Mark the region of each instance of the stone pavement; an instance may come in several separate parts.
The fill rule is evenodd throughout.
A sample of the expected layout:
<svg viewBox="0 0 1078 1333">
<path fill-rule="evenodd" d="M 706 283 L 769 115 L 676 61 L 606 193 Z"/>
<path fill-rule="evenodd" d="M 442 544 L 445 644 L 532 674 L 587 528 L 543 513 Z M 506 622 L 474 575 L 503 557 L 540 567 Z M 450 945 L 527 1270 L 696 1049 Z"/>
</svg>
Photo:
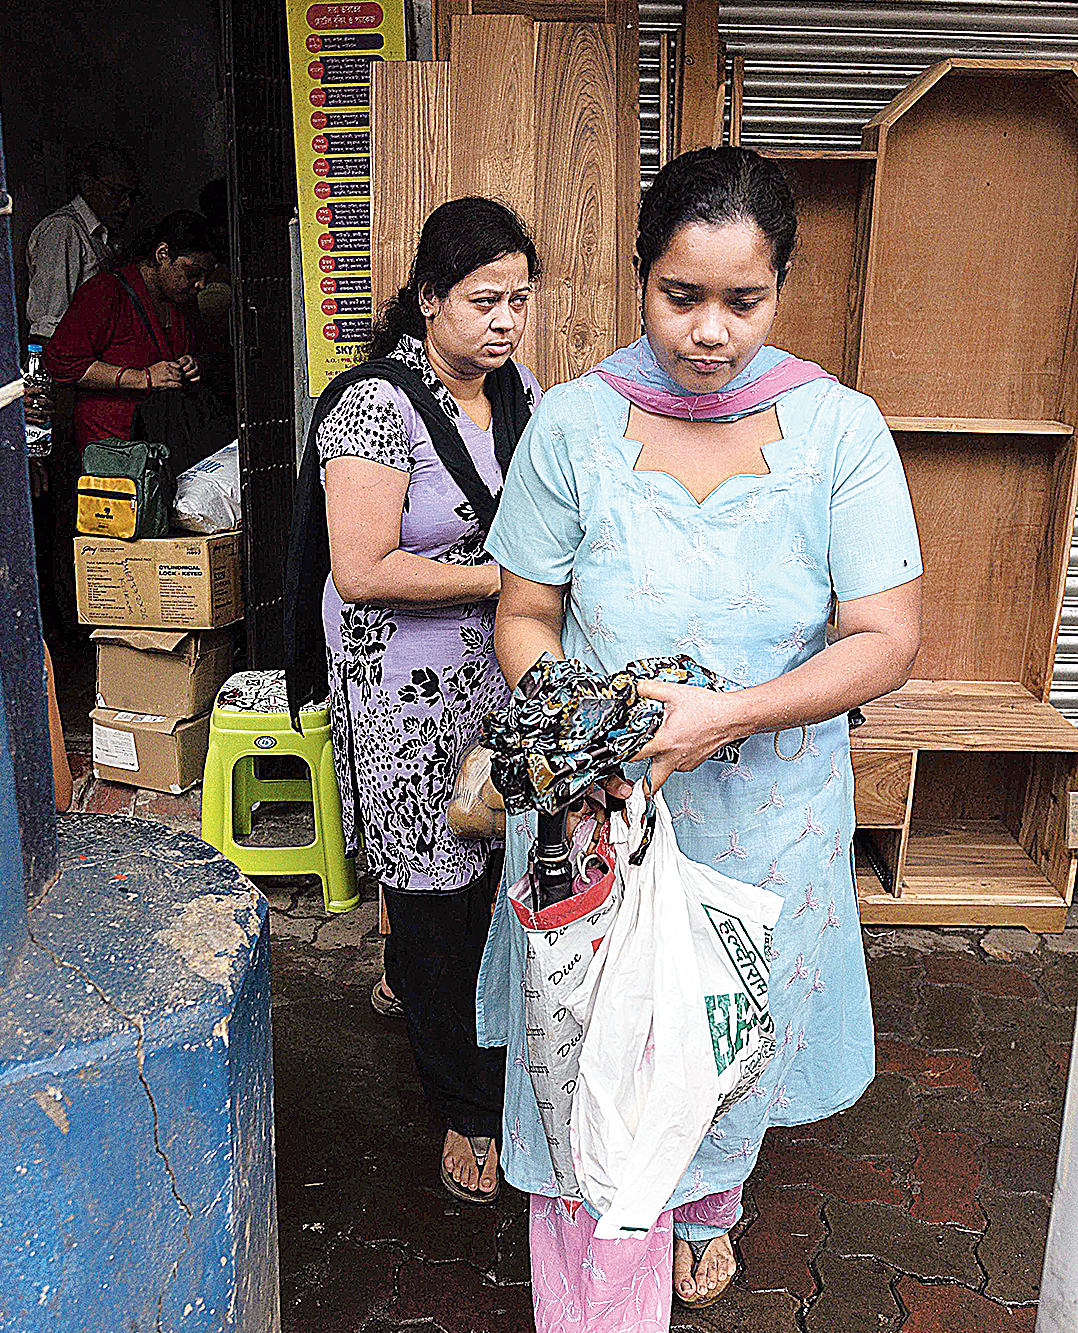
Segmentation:
<svg viewBox="0 0 1078 1333">
<path fill-rule="evenodd" d="M 1063 936 L 1035 936 L 1023 931 L 865 929 L 877 1030 L 878 1077 L 857 1106 L 820 1124 L 770 1133 L 745 1194 L 745 1216 L 734 1233 L 740 1276 L 717 1306 L 691 1315 L 675 1305 L 672 1329 L 741 1333 L 1033 1333 L 1078 987 L 1078 915 Z M 454 1204 L 437 1184 L 440 1137 L 415 1078 L 402 1024 L 376 1016 L 368 1001 L 382 952 L 373 900 L 344 917 L 326 918 L 317 882 L 262 882 L 271 903 L 274 1044 L 283 1333 L 527 1333 L 531 1328 L 525 1197 L 508 1187 L 492 1209 Z M 172 798 L 94 781 L 86 757 L 75 756 L 77 805 L 82 809 L 132 813 L 198 831 L 198 793 Z"/>
</svg>

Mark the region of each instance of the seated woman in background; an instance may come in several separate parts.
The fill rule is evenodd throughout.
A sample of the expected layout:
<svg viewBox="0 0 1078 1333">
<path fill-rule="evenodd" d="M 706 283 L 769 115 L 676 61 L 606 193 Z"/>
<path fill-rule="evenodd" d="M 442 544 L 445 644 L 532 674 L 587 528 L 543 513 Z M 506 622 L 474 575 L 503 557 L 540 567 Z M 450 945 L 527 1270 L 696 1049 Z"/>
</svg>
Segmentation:
<svg viewBox="0 0 1078 1333">
<path fill-rule="evenodd" d="M 80 452 L 89 442 L 109 438 L 130 439 L 137 407 L 147 394 L 178 389 L 199 379 L 199 365 L 193 353 L 198 317 L 194 299 L 217 263 L 209 225 L 200 214 L 180 210 L 165 217 L 136 249 L 135 257 L 87 281 L 76 292 L 45 352 L 46 367 L 55 382 L 75 386 L 75 436 Z"/>
</svg>

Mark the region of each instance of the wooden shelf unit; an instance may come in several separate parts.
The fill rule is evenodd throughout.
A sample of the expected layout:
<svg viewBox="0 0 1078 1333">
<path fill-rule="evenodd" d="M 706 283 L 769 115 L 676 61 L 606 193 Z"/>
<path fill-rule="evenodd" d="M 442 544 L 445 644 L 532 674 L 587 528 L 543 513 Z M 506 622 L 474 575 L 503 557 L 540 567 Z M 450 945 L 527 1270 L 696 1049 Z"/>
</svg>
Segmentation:
<svg viewBox="0 0 1078 1333">
<path fill-rule="evenodd" d="M 1078 732 L 1048 704 L 1078 490 L 1078 456 L 1071 422 L 1078 420 L 1078 62 L 951 60 L 929 68 L 865 128 L 860 153 L 775 151 L 798 193 L 804 220 L 802 244 L 780 305 L 772 342 L 820 364 L 877 401 L 895 437 L 910 486 L 925 564 L 923 641 L 908 686 L 864 708 L 867 724 L 851 735 L 858 828 L 857 882 L 865 923 L 1022 925 L 1062 931 L 1075 877 L 1075 854 L 1067 845 L 1068 810 L 1078 787 Z"/>
</svg>

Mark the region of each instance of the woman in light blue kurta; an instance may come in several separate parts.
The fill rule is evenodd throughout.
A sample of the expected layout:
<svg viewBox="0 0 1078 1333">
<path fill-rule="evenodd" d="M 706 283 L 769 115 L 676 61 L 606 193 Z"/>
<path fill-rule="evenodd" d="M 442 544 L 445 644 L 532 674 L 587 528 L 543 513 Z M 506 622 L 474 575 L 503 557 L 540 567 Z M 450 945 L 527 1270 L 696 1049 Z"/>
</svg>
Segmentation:
<svg viewBox="0 0 1078 1333">
<path fill-rule="evenodd" d="M 632 659 L 683 652 L 745 689 L 727 695 L 649 684 L 666 706 L 664 728 L 647 749 L 687 856 L 784 896 L 769 983 L 779 1048 L 752 1094 L 731 1109 L 705 1138 L 668 1205 L 669 1209 L 740 1187 L 755 1163 L 766 1128 L 820 1120 L 856 1102 L 875 1074 L 873 1032 L 852 862 L 854 817 L 847 709 L 903 683 L 917 648 L 921 562 L 908 491 L 894 442 L 874 401 L 764 345 L 792 247 L 793 231 L 777 224 L 793 211 L 777 168 L 745 150 L 701 150 L 672 162 L 645 197 L 637 249 L 647 335 L 588 375 L 549 391 L 519 445 L 487 547 L 504 571 L 498 633 L 499 656 L 511 685 L 545 648 L 612 674 Z M 537 1329 L 638 1330 L 668 1328 L 670 1279 L 654 1274 L 657 1315 L 623 1279 L 621 1299 L 593 1270 L 615 1268 L 615 1248 L 637 1241 L 593 1242 L 586 1219 L 579 1269 L 565 1229 L 581 1222 L 540 1199 L 533 1200 L 533 1279 Z M 481 973 L 478 1002 L 480 1041 L 508 1046 L 503 1167 L 510 1182 L 536 1197 L 558 1194 L 527 1070 L 521 987 L 524 940 L 501 890 Z M 676 1289 L 688 1304 L 703 1304 L 733 1265 L 715 1260 L 694 1285 L 687 1257 Z M 524 873 L 535 815 L 510 821 L 505 886 Z M 722 740 L 747 735 L 737 765 L 704 761 Z M 725 1228 L 680 1226 L 678 1236 L 702 1242 Z M 832 597 L 838 602 L 838 643 L 827 646 Z M 701 419 L 739 427 L 702 428 Z"/>
</svg>

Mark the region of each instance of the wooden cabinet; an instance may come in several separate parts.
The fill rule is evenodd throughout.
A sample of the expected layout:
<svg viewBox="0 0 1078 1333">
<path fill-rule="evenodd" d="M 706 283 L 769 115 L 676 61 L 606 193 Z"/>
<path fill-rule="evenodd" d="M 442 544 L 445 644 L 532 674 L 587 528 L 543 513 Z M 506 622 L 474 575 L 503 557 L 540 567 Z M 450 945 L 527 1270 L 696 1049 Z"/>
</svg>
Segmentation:
<svg viewBox="0 0 1078 1333">
<path fill-rule="evenodd" d="M 947 60 L 925 72 L 865 128 L 861 152 L 778 153 L 800 196 L 804 218 L 802 247 L 771 340 L 821 364 L 878 402 L 894 434 L 908 477 L 925 562 L 923 643 L 909 685 L 864 709 L 868 723 L 853 734 L 859 896 L 864 922 L 1019 925 L 1061 931 L 1074 885 L 1074 852 L 1067 846 L 1071 795 L 1078 790 L 1078 731 L 1047 704 L 1077 496 L 1074 425 L 1078 416 L 1078 65 L 1070 62 Z"/>
</svg>

